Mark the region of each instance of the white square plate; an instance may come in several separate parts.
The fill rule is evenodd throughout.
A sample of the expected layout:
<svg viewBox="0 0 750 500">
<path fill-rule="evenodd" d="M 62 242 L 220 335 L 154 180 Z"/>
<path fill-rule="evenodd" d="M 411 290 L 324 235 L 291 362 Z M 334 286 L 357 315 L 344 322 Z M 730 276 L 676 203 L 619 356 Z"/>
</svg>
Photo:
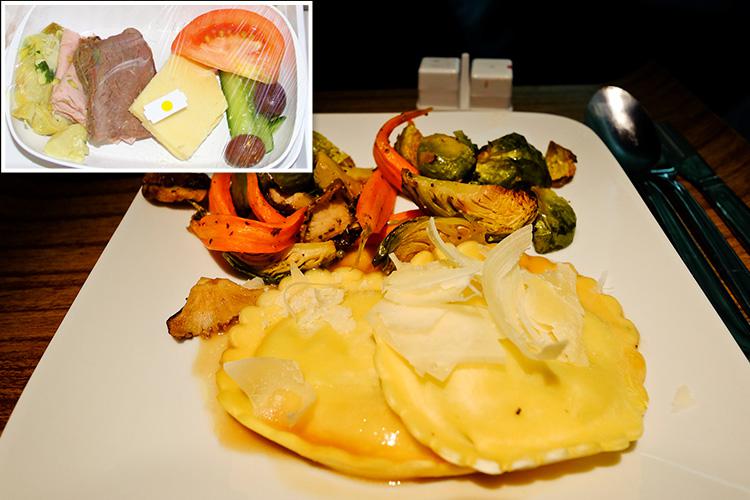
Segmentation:
<svg viewBox="0 0 750 500">
<path fill-rule="evenodd" d="M 651 399 L 642 439 L 626 453 L 608 454 L 493 478 L 479 477 L 403 483 L 397 486 L 345 477 L 277 449 L 241 451 L 225 448 L 216 437 L 200 384 L 191 371 L 200 341 L 174 342 L 166 332 L 165 320 L 183 305 L 189 289 L 201 276 L 227 276 L 223 268 L 186 229 L 191 211 L 155 207 L 138 195 L 62 323 L 22 395 L 0 441 L 0 498 L 116 499 L 137 498 L 225 499 L 246 498 L 498 498 L 748 498 L 750 479 L 747 469 L 750 435 L 750 366 L 608 150 L 586 126 L 564 118 L 543 114 L 445 112 L 416 120 L 424 133 L 462 129 L 478 144 L 516 130 L 542 150 L 550 139 L 572 149 L 579 159 L 577 177 L 560 191 L 573 204 L 579 219 L 575 241 L 568 249 L 551 255 L 552 259 L 572 262 L 581 274 L 598 277 L 606 273 L 605 291 L 617 297 L 642 334 L 640 348 L 647 362 L 647 389 Z M 393 115 L 317 115 L 315 128 L 351 154 L 359 165 L 371 165 L 371 146 L 378 127 Z M 682 385 L 690 391 L 694 403 L 681 411 L 673 411 L 673 398 Z"/>
</svg>

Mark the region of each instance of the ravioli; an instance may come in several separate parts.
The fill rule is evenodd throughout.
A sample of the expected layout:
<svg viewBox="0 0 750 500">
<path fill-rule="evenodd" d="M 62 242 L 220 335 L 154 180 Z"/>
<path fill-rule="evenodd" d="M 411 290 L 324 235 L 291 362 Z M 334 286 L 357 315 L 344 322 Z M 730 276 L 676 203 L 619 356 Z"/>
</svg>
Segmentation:
<svg viewBox="0 0 750 500">
<path fill-rule="evenodd" d="M 363 477 L 392 479 L 457 475 L 473 472 L 444 461 L 410 434 L 400 419 L 386 403 L 374 365 L 375 346 L 370 325 L 363 319 L 370 308 L 381 299 L 382 274 L 374 273 L 365 275 L 360 271 L 344 268 L 333 272 L 313 271 L 285 279 L 278 288 L 267 291 L 258 298 L 257 305 L 243 309 L 238 323 L 229 331 L 230 345 L 222 357 L 222 365 L 248 358 L 265 361 L 249 368 L 255 373 L 268 366 L 267 376 L 256 376 L 240 385 L 227 374 L 242 370 L 220 370 L 217 374 L 218 398 L 225 410 L 249 429 L 307 458 L 343 472 Z M 289 384 L 278 378 L 286 374 L 293 378 Z M 310 388 L 314 394 L 313 401 L 308 397 Z"/>
<path fill-rule="evenodd" d="M 584 310 L 582 340 L 589 364 L 584 366 L 556 360 L 533 360 L 526 357 L 508 340 L 500 340 L 506 352 L 504 363 L 466 363 L 458 366 L 444 382 L 429 376 L 419 376 L 411 365 L 378 336 L 375 363 L 388 404 L 401 418 L 411 434 L 449 462 L 491 474 L 526 468 L 607 451 L 623 450 L 642 435 L 642 418 L 649 400 L 644 388 L 645 363 L 638 351 L 639 334 L 633 324 L 625 318 L 621 307 L 615 299 L 599 292 L 597 283 L 589 278 L 578 276 L 576 284 L 577 293 Z M 540 274 L 556 265 L 541 257 L 523 257 L 520 264 L 529 271 Z"/>
</svg>

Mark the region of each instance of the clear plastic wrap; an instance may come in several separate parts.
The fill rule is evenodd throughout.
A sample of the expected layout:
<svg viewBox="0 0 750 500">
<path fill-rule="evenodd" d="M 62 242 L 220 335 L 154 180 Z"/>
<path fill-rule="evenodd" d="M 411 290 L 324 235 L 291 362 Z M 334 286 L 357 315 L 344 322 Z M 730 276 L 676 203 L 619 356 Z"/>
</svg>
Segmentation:
<svg viewBox="0 0 750 500">
<path fill-rule="evenodd" d="M 311 90 L 307 76 L 308 54 L 302 5 L 237 5 L 66 5 L 34 6 L 17 32 L 9 49 L 11 69 L 8 113 L 11 134 L 18 145 L 32 155 L 55 164 L 111 171 L 227 171 L 233 169 L 311 171 L 311 163 L 301 147 L 311 132 Z M 82 162 L 59 156 L 64 147 L 45 148 L 51 135 L 63 133 L 70 125 L 78 123 L 87 129 L 87 151 Z M 39 52 L 28 42 L 37 34 L 45 35 L 35 42 L 50 45 Z M 81 151 L 69 156 L 81 158 Z"/>
</svg>

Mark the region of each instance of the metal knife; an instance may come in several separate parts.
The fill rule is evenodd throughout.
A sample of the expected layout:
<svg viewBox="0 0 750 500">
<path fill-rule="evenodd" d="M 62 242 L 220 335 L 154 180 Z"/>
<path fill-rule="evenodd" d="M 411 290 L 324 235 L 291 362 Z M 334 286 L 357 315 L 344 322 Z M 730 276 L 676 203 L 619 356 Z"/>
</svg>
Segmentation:
<svg viewBox="0 0 750 500">
<path fill-rule="evenodd" d="M 736 236 L 746 250 L 750 253 L 750 209 L 715 173 L 711 168 L 700 156 L 690 143 L 669 124 L 662 122 L 656 124 L 656 130 L 662 144 L 662 151 L 665 162 L 674 166 L 678 174 L 686 179 L 702 192 Z"/>
</svg>

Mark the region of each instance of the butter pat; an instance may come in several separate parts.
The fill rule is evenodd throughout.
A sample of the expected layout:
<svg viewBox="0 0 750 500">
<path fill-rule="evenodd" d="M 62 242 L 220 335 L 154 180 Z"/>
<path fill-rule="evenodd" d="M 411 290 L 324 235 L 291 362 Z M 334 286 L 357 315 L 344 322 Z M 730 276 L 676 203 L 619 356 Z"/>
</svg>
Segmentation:
<svg viewBox="0 0 750 500">
<path fill-rule="evenodd" d="M 130 112 L 139 119 L 145 128 L 172 154 L 180 160 L 188 160 L 220 121 L 227 107 L 227 103 L 222 92 L 216 75 L 212 69 L 176 55 L 171 55 L 168 61 L 152 79 L 129 108 Z M 153 123 L 146 115 L 145 107 L 160 100 L 176 91 L 182 93 L 186 100 L 186 107 Z"/>
</svg>

